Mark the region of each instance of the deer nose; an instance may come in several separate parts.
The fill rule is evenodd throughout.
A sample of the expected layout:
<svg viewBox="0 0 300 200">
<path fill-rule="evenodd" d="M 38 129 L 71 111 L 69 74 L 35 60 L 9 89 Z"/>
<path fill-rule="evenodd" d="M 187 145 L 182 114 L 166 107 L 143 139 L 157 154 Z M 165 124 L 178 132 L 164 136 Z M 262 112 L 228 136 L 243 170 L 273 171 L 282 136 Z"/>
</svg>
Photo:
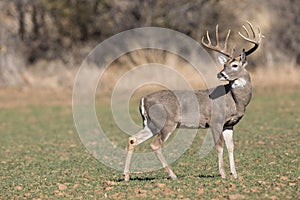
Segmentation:
<svg viewBox="0 0 300 200">
<path fill-rule="evenodd" d="M 221 71 L 221 72 L 217 74 L 217 78 L 220 80 L 227 80 L 228 78 L 227 74 L 225 72 Z"/>
</svg>

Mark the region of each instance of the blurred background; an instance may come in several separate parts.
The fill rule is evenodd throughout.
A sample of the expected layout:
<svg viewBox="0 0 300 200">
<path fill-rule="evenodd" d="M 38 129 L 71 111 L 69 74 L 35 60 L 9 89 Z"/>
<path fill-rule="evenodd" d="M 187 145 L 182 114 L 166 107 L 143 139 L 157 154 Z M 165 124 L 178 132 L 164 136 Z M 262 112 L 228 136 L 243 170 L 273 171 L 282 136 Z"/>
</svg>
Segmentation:
<svg viewBox="0 0 300 200">
<path fill-rule="evenodd" d="M 255 74 L 253 78 L 256 85 L 266 86 L 271 85 L 298 85 L 300 58 L 300 1 L 294 0 L 251 1 L 241 0 L 222 1 L 218 0 L 183 0 L 177 1 L 155 0 L 32 0 L 1 0 L 0 5 L 1 10 L 0 15 L 0 89 L 15 88 L 22 90 L 31 89 L 48 89 L 66 91 L 71 91 L 76 72 L 84 59 L 93 48 L 107 38 L 120 32 L 138 27 L 156 26 L 173 29 L 183 33 L 200 42 L 202 36 L 208 30 L 213 33 L 216 24 L 219 24 L 220 37 L 224 37 L 228 29 L 234 30 L 230 42 L 237 40 L 237 31 L 242 31 L 242 25 L 247 20 L 255 25 L 259 25 L 265 37 L 259 50 L 250 58 L 251 72 Z M 136 58 L 130 58 L 131 62 L 137 64 Z M 126 65 L 118 63 L 120 68 Z"/>
</svg>

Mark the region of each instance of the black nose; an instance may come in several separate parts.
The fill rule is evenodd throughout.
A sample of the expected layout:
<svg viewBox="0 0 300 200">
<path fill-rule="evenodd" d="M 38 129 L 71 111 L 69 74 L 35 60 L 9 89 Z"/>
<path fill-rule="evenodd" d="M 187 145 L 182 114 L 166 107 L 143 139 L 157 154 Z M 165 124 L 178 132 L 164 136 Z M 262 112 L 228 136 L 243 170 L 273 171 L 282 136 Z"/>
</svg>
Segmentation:
<svg viewBox="0 0 300 200">
<path fill-rule="evenodd" d="M 225 74 L 221 71 L 221 72 L 217 74 L 217 78 L 219 79 L 222 78 L 226 78 Z"/>
</svg>

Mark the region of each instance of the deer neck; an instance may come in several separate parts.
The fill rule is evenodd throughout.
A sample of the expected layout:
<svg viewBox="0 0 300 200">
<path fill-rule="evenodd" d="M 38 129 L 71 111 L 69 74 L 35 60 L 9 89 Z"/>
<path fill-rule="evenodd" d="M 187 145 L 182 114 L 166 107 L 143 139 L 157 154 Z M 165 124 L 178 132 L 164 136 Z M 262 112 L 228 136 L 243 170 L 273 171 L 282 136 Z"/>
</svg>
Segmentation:
<svg viewBox="0 0 300 200">
<path fill-rule="evenodd" d="M 244 113 L 246 107 L 249 103 L 251 99 L 252 95 L 252 88 L 250 76 L 246 70 L 245 73 L 239 78 L 235 80 L 230 82 L 231 86 L 231 93 L 234 100 L 236 104 L 236 108 L 238 113 Z"/>
</svg>

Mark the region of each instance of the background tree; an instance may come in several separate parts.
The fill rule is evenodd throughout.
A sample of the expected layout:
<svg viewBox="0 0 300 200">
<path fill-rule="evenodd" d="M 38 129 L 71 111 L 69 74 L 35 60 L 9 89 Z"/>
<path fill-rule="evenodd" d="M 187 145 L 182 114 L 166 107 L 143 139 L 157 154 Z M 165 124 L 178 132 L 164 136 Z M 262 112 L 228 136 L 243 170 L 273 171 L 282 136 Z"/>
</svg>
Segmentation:
<svg viewBox="0 0 300 200">
<path fill-rule="evenodd" d="M 283 1 L 279 0 L 267 1 L 262 2 L 258 0 L 244 1 L 233 0 L 229 2 L 214 0 L 185 0 L 179 1 L 157 0 L 124 0 L 120 1 L 98 0 L 42 0 L 38 1 L 22 0 L 1 0 L 0 5 L 1 11 L 1 45 L 13 50 L 18 51 L 17 55 L 22 56 L 27 68 L 39 60 L 51 61 L 56 60 L 61 60 L 66 64 L 71 60 L 76 63 L 80 63 L 91 49 L 100 42 L 109 37 L 122 31 L 138 27 L 154 26 L 170 28 L 186 34 L 199 41 L 205 30 L 213 31 L 215 24 L 234 30 L 241 30 L 241 25 L 246 19 L 260 25 L 267 39 L 263 44 L 262 49 L 263 54 L 255 55 L 255 65 L 270 66 L 281 63 L 289 63 L 296 66 L 300 66 L 299 31 L 300 24 L 299 15 L 300 1 L 294 0 Z M 222 27 L 220 35 L 224 37 L 226 29 Z M 233 34 L 232 40 L 238 40 L 237 34 Z M 18 48 L 12 46 L 17 43 Z"/>
</svg>

